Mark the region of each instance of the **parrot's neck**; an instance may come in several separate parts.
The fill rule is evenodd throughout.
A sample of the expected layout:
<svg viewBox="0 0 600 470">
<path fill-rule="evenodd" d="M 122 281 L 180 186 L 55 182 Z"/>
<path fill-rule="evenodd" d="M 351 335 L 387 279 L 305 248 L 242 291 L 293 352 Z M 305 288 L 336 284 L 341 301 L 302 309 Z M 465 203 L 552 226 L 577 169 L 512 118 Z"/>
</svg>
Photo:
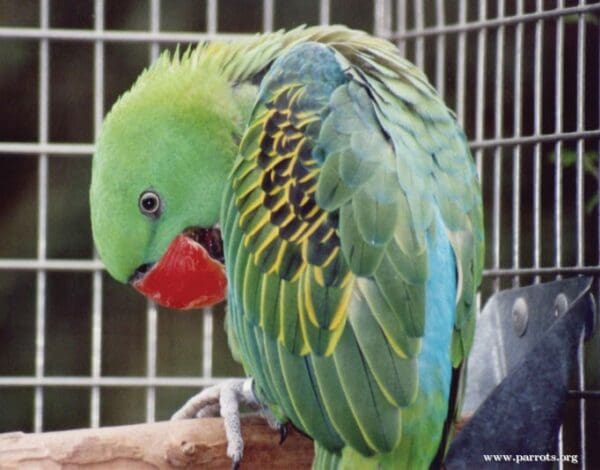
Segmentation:
<svg viewBox="0 0 600 470">
<path fill-rule="evenodd" d="M 233 85 L 232 88 L 233 96 L 235 101 L 235 105 L 239 111 L 239 123 L 238 127 L 242 133 L 248 123 L 258 95 L 258 88 L 256 85 L 248 84 L 241 84 L 239 85 Z"/>
</svg>

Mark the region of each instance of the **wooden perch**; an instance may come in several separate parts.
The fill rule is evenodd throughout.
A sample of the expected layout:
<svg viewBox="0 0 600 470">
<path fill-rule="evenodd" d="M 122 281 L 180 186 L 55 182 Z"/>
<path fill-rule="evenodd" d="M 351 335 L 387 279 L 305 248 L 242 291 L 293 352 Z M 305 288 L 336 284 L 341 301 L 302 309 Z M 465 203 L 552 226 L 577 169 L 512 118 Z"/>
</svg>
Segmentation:
<svg viewBox="0 0 600 470">
<path fill-rule="evenodd" d="M 204 418 L 202 419 L 54 432 L 37 434 L 13 433 L 0 434 L 0 468 L 27 468 L 44 469 L 75 468 L 79 466 L 91 466 L 95 469 L 118 468 L 136 469 L 159 468 L 192 468 L 231 469 L 231 461 L 226 455 L 226 438 L 221 418 Z M 310 469 L 313 457 L 313 442 L 290 427 L 288 436 L 283 444 L 279 446 L 279 433 L 269 428 L 264 419 L 254 416 L 242 417 L 242 428 L 245 446 L 241 468 L 245 470 L 263 468 L 284 469 Z"/>
</svg>

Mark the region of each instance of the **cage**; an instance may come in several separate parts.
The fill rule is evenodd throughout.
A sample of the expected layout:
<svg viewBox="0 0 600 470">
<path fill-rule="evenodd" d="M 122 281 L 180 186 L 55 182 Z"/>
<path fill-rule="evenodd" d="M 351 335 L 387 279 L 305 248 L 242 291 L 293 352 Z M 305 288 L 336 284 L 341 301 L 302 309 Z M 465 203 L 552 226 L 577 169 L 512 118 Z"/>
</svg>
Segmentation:
<svg viewBox="0 0 600 470">
<path fill-rule="evenodd" d="M 392 40 L 406 57 L 422 68 L 464 126 L 481 179 L 485 203 L 487 254 L 480 304 L 498 289 L 581 274 L 598 276 L 600 249 L 598 195 L 600 187 L 600 2 L 589 0 L 261 0 L 150 0 L 146 2 L 107 0 L 1 0 L 0 5 L 0 176 L 0 208 L 0 431 L 39 431 L 163 420 L 197 389 L 243 372 L 228 353 L 223 327 L 223 307 L 204 312 L 174 313 L 148 303 L 108 277 L 92 248 L 87 199 L 93 144 L 106 110 L 162 50 L 219 37 L 231 38 L 305 24 L 345 24 Z M 580 455 L 583 468 L 600 467 L 600 452 L 590 444 L 599 438 L 600 347 L 597 335 L 582 351 L 572 389 L 580 391 L 570 402 L 561 442 L 561 452 Z"/>
</svg>

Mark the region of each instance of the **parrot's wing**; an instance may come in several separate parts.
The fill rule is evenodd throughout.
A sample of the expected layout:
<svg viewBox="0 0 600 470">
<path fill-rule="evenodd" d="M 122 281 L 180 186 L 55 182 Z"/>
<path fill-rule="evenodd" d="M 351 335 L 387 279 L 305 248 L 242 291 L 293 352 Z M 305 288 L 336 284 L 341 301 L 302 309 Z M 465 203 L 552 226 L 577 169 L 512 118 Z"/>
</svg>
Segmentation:
<svg viewBox="0 0 600 470">
<path fill-rule="evenodd" d="M 391 346 L 401 355 L 412 356 L 418 348 L 418 339 L 423 335 L 425 319 L 425 284 L 428 276 L 426 233 L 432 229 L 435 212 L 439 211 L 456 256 L 459 283 L 452 363 L 458 364 L 471 343 L 474 293 L 479 280 L 482 255 L 481 210 L 476 175 L 464 136 L 452 116 L 417 69 L 397 57 L 391 46 L 386 50 L 370 47 L 363 36 L 361 43 L 300 44 L 278 59 L 262 81 L 258 100 L 240 147 L 240 154 L 231 176 L 224 225 L 228 263 L 234 263 L 231 280 L 238 303 L 248 318 L 295 353 L 331 354 L 343 329 L 350 295 L 360 279 L 373 281 L 361 284 L 371 314 L 376 317 Z"/>
</svg>

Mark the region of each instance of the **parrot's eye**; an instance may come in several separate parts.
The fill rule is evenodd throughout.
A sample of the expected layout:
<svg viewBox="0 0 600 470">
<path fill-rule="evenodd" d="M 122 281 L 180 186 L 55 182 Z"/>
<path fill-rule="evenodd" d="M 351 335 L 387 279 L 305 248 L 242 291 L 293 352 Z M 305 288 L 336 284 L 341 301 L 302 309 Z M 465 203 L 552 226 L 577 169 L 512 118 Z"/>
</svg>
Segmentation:
<svg viewBox="0 0 600 470">
<path fill-rule="evenodd" d="M 161 201 L 160 197 L 156 192 L 149 190 L 142 192 L 139 198 L 139 208 L 142 214 L 151 217 L 157 217 L 160 215 L 161 207 Z"/>
</svg>

